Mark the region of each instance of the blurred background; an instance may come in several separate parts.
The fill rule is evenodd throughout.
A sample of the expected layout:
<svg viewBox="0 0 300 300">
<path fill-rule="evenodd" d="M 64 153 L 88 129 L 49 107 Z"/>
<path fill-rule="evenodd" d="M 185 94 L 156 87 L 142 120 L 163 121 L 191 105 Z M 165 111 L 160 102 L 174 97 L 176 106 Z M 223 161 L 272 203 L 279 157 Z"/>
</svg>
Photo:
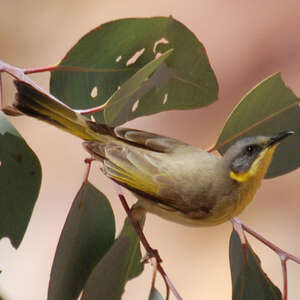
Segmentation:
<svg viewBox="0 0 300 300">
<path fill-rule="evenodd" d="M 200 147 L 207 148 L 215 142 L 224 122 L 234 106 L 247 91 L 260 81 L 277 71 L 281 71 L 285 82 L 300 96 L 300 37 L 300 4 L 299 0 L 257 1 L 218 1 L 214 0 L 180 1 L 162 0 L 158 1 L 116 0 L 112 1 L 98 0 L 72 1 L 2 0 L 0 12 L 0 60 L 22 67 L 40 67 L 57 63 L 81 36 L 98 25 L 114 19 L 129 17 L 172 16 L 190 28 L 205 46 L 220 86 L 219 101 L 201 110 L 168 112 L 135 120 L 125 125 L 171 136 Z M 0 240 L 0 291 L 9 300 L 33 300 L 46 299 L 49 276 L 58 239 L 73 199 L 81 184 L 85 168 L 83 161 L 86 155 L 78 139 L 40 122 L 24 117 L 11 120 L 40 158 L 43 171 L 42 187 L 27 232 L 19 249 L 14 251 L 8 239 Z M 230 223 L 210 228 L 188 228 L 148 215 L 145 232 L 153 247 L 158 249 L 164 261 L 164 267 L 184 299 L 231 299 L 231 283 L 228 254 L 228 245 L 231 229 Z M 275 179 L 265 180 L 255 199 L 240 217 L 242 221 L 287 251 L 300 256 L 299 225 L 299 174 L 299 170 Z M 94 164 L 90 180 L 110 198 L 116 215 L 117 229 L 121 228 L 125 216 L 111 184 L 99 171 L 99 165 Z M 270 250 L 250 238 L 254 248 L 261 258 L 263 267 L 275 283 L 282 288 L 282 278 L 279 258 Z M 146 265 L 145 273 L 127 285 L 124 299 L 146 299 L 153 270 L 150 265 Z M 299 299 L 300 267 L 291 262 L 288 266 L 290 299 Z M 6 103 L 11 103 L 15 94 L 10 78 L 4 76 L 4 95 Z M 48 88 L 49 74 L 31 75 L 43 87 Z M 158 287 L 164 293 L 163 281 L 159 279 Z"/>
</svg>

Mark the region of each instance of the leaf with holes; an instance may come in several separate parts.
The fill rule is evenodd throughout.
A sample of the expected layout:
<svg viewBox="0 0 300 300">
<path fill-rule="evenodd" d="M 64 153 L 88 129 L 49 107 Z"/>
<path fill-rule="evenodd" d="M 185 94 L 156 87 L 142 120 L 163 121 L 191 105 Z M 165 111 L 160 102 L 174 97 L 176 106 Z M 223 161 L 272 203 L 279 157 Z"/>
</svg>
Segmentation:
<svg viewBox="0 0 300 300">
<path fill-rule="evenodd" d="M 239 299 L 248 300 L 281 300 L 282 296 L 280 291 L 271 281 L 261 267 L 261 263 L 258 257 L 252 249 L 247 240 L 245 244 L 242 244 L 236 231 L 233 229 L 230 240 L 230 247 L 229 249 L 231 274 L 232 280 L 232 299 L 235 300 Z"/>
<path fill-rule="evenodd" d="M 94 269 L 85 286 L 81 300 L 107 299 L 114 300 L 119 300 L 124 291 L 124 288 L 127 281 L 139 275 L 143 270 L 143 265 L 141 262 L 141 254 L 140 250 L 139 239 L 134 229 L 128 219 L 126 219 L 124 226 L 118 238 L 103 258 Z"/>
<path fill-rule="evenodd" d="M 48 300 L 56 299 L 73 300 L 77 299 L 83 287 L 95 266 L 110 248 L 114 241 L 115 231 L 115 224 L 113 212 L 109 203 L 105 196 L 91 184 L 87 182 L 83 184 L 76 196 L 69 213 L 58 244 L 52 268 L 48 292 Z"/>
<path fill-rule="evenodd" d="M 279 73 L 268 78 L 259 84 L 243 98 L 230 115 L 222 131 L 214 148 L 218 150 L 223 154 L 236 140 L 246 136 L 265 135 L 274 135 L 286 130 L 293 130 L 297 133 L 283 141 L 275 152 L 274 157 L 267 173 L 266 178 L 270 178 L 284 174 L 293 170 L 300 166 L 300 113 L 299 104 L 300 100 L 293 93 L 285 84 L 282 79 Z"/>
<path fill-rule="evenodd" d="M 8 237 L 15 248 L 19 246 L 25 233 L 28 224 L 33 210 L 34 205 L 37 199 L 41 182 L 41 169 L 39 160 L 8 120 L 4 114 L 0 111 L 0 238 L 4 237 Z"/>
<path fill-rule="evenodd" d="M 165 75 L 165 72 L 159 72 L 160 76 L 153 76 L 147 80 L 146 80 L 167 58 L 173 50 L 171 48 L 158 58 L 151 61 L 138 71 L 119 88 L 112 96 L 107 103 L 107 107 L 104 111 L 105 121 L 107 123 L 116 125 L 125 123 L 128 120 L 131 113 L 132 112 L 136 111 L 140 101 L 136 99 L 142 98 L 146 94 L 160 82 Z"/>
<path fill-rule="evenodd" d="M 50 89 L 53 94 L 64 101 L 73 108 L 86 109 L 105 103 L 128 79 L 150 62 L 170 49 L 174 49 L 174 53 L 167 58 L 165 62 L 152 76 L 148 86 L 146 82 L 141 87 L 142 91 L 136 91 L 129 100 L 132 106 L 139 100 L 139 104 L 128 112 L 128 121 L 137 117 L 173 109 L 189 109 L 201 107 L 209 104 L 217 99 L 218 89 L 216 78 L 208 60 L 206 52 L 203 46 L 192 32 L 181 23 L 171 17 L 156 17 L 152 18 L 137 18 L 123 19 L 106 23 L 88 33 L 70 50 L 51 74 Z M 104 121 L 103 112 L 93 114 L 97 121 Z M 122 117 L 119 123 L 114 118 L 115 125 L 125 121 Z"/>
</svg>

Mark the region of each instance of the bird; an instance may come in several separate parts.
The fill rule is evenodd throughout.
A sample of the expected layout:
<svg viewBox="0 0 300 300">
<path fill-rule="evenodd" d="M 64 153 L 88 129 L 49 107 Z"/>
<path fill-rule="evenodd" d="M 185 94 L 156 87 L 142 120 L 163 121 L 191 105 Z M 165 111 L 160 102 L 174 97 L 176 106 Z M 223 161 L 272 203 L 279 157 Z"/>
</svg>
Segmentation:
<svg viewBox="0 0 300 300">
<path fill-rule="evenodd" d="M 121 127 L 115 127 L 102 123 L 95 122 L 72 109 L 49 94 L 35 88 L 31 85 L 21 80 L 14 80 L 17 91 L 13 108 L 24 114 L 49 123 L 82 139 L 84 147 L 92 158 L 102 162 L 101 170 L 109 178 L 133 193 L 137 199 L 137 206 L 144 212 L 152 213 L 170 221 L 189 226 L 214 226 L 225 222 L 239 215 L 252 200 L 258 190 L 271 162 L 274 152 L 281 141 L 295 132 L 287 130 L 271 136 L 252 136 L 242 138 L 229 147 L 223 157 L 172 138 L 140 130 Z"/>
</svg>

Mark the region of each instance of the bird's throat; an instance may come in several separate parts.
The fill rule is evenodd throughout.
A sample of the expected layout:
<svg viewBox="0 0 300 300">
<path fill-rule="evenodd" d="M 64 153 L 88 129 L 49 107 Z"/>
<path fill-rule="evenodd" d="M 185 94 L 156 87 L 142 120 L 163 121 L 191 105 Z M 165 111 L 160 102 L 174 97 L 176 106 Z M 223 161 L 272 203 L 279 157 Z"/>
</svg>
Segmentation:
<svg viewBox="0 0 300 300">
<path fill-rule="evenodd" d="M 243 173 L 238 173 L 231 170 L 230 173 L 230 177 L 234 180 L 241 183 L 250 181 L 254 180 L 255 181 L 259 181 L 263 179 L 265 175 L 272 160 L 273 155 L 277 145 L 272 146 L 274 147 L 264 149 L 258 156 L 254 162 L 252 164 L 248 171 Z"/>
</svg>

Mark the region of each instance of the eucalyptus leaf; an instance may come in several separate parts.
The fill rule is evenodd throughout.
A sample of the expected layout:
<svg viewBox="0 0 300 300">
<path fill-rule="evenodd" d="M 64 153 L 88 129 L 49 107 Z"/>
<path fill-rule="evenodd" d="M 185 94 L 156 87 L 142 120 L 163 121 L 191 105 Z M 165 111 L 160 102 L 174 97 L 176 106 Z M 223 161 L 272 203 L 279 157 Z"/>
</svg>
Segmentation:
<svg viewBox="0 0 300 300">
<path fill-rule="evenodd" d="M 214 148 L 224 154 L 227 149 L 237 140 L 243 137 L 259 135 L 271 136 L 286 130 L 292 130 L 296 132 L 293 136 L 289 137 L 280 144 L 275 152 L 271 165 L 265 177 L 270 178 L 282 175 L 300 167 L 300 117 L 299 100 L 285 84 L 282 79 L 280 72 L 264 80 L 245 96 L 235 108 L 227 120 Z"/>
<path fill-rule="evenodd" d="M 201 107 L 209 104 L 217 99 L 218 87 L 215 75 L 209 63 L 207 55 L 203 46 L 192 32 L 180 22 L 171 17 L 155 17 L 151 18 L 132 18 L 118 20 L 106 23 L 94 29 L 84 36 L 79 41 L 65 56 L 51 75 L 50 87 L 53 94 L 73 108 L 86 109 L 103 104 L 132 76 L 147 64 L 170 49 L 174 49 L 174 52 L 152 76 L 151 84 L 147 86 L 141 85 L 142 92 L 136 91 L 134 86 L 132 91 L 133 95 L 131 101 L 132 109 L 127 111 L 127 121 L 137 117 L 173 109 L 189 109 Z M 105 122 L 103 112 L 98 112 L 93 115 L 97 121 Z M 124 116 L 119 120 L 114 117 L 114 126 L 125 122 Z M 138 99 L 138 105 L 134 105 Z"/>
<path fill-rule="evenodd" d="M 107 108 L 104 109 L 105 122 L 109 124 L 118 125 L 126 122 L 130 118 L 129 116 L 131 113 L 135 103 L 139 106 L 139 98 L 143 97 L 146 93 L 154 87 L 165 78 L 166 82 L 172 75 L 172 71 L 168 71 L 169 75 L 164 75 L 168 72 L 163 73 L 159 71 L 160 76 L 152 76 L 150 79 L 146 80 L 165 60 L 171 53 L 173 49 L 170 49 L 158 58 L 151 61 L 138 71 L 119 88 L 112 96 L 107 103 Z"/>
<path fill-rule="evenodd" d="M 128 219 L 126 219 L 124 226 L 118 238 L 103 258 L 94 269 L 86 284 L 81 300 L 107 299 L 114 300 L 120 300 L 123 293 L 125 285 L 128 280 L 139 275 L 143 270 L 143 265 L 141 262 L 141 256 L 139 239 L 134 229 Z"/>
<path fill-rule="evenodd" d="M 0 112 L 0 238 L 8 237 L 15 248 L 19 246 L 25 233 L 27 227 L 36 201 L 38 196 L 41 182 L 41 167 L 37 157 L 6 117 L 3 112 Z"/>
<path fill-rule="evenodd" d="M 249 244 L 247 240 L 245 244 L 242 244 L 238 234 L 234 229 L 230 239 L 230 246 L 229 251 L 232 282 L 232 300 L 281 300 L 282 296 L 280 291 L 271 281 L 263 270 L 259 259 Z"/>
<path fill-rule="evenodd" d="M 157 289 L 154 286 L 151 290 L 148 300 L 164 300 L 164 299 Z"/>
<path fill-rule="evenodd" d="M 115 223 L 113 213 L 110 205 L 106 197 L 91 184 L 88 182 L 83 184 L 76 196 L 69 213 L 60 238 L 56 252 L 52 268 L 48 292 L 48 300 L 55 300 L 59 299 L 70 300 L 76 300 L 93 269 L 113 244 L 115 232 Z"/>
</svg>

